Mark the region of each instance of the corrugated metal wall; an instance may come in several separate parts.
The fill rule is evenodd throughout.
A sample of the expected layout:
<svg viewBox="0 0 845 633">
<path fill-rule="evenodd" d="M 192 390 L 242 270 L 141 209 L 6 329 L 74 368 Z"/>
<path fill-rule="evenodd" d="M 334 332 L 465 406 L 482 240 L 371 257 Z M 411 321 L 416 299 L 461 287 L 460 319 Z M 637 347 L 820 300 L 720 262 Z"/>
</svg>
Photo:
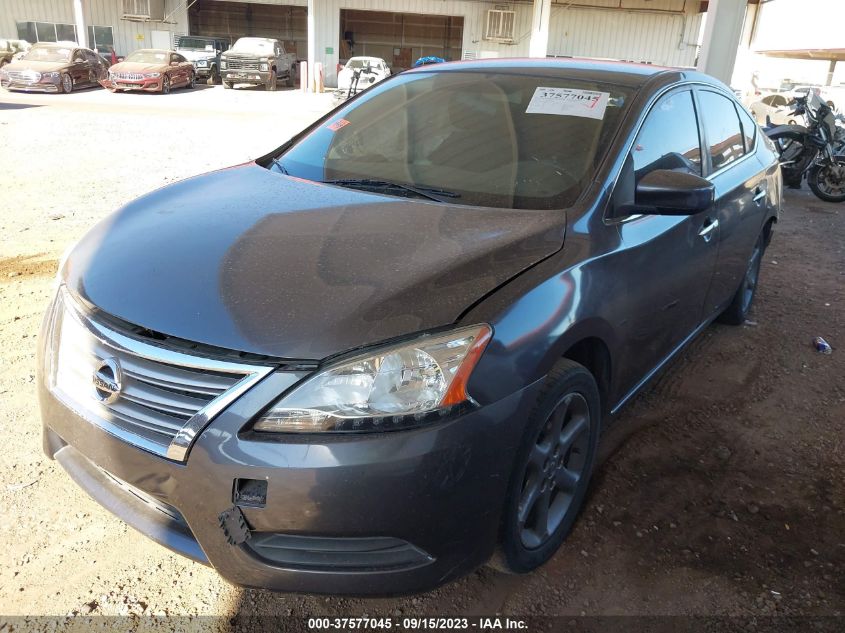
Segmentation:
<svg viewBox="0 0 845 633">
<path fill-rule="evenodd" d="M 678 66 L 691 66 L 695 64 L 702 14 L 698 13 L 699 2 L 695 0 L 576 0 L 570 3 L 562 1 L 553 5 L 549 46 L 549 55 L 606 57 Z M 524 2 L 510 3 L 516 14 L 514 44 L 506 44 L 483 40 L 487 10 L 503 3 L 463 0 L 316 0 L 317 53 L 326 70 L 326 83 L 334 86 L 339 55 L 340 8 L 464 17 L 463 51 L 479 57 L 510 57 L 527 55 L 531 26 L 531 4 Z M 166 0 L 167 13 L 179 7 L 171 19 L 174 24 L 131 22 L 120 19 L 121 0 L 86 0 L 86 16 L 90 24 L 113 27 L 117 50 L 123 54 L 150 44 L 153 29 L 186 34 L 189 29 L 184 0 Z M 0 0 L 0 37 L 16 37 L 16 20 L 32 20 L 73 23 L 72 0 Z M 240 0 L 254 3 L 305 6 L 308 0 Z"/>
<path fill-rule="evenodd" d="M 86 26 L 112 26 L 115 46 L 118 54 L 124 55 L 136 49 L 152 46 L 152 31 L 167 31 L 171 33 L 188 33 L 188 23 L 184 0 L 165 0 L 165 15 L 173 13 L 167 24 L 159 22 L 135 22 L 122 19 L 122 0 L 85 0 L 85 12 Z M 0 0 L 0 37 L 17 39 L 17 21 L 32 21 L 55 22 L 73 24 L 72 0 Z"/>
<path fill-rule="evenodd" d="M 697 45 L 703 14 L 695 13 L 664 13 L 623 10 L 609 10 L 552 6 L 548 55 L 602 57 L 671 66 L 694 66 L 698 51 Z M 670 4 L 664 0 L 663 5 Z M 658 5 L 654 2 L 648 5 Z"/>
</svg>

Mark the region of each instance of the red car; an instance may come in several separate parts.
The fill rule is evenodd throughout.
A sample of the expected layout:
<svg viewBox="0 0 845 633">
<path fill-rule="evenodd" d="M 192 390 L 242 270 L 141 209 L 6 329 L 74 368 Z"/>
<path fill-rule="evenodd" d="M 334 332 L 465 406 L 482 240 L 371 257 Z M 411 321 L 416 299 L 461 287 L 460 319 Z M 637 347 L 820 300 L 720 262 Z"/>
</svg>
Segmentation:
<svg viewBox="0 0 845 633">
<path fill-rule="evenodd" d="M 113 92 L 138 90 L 139 91 L 169 93 L 171 89 L 182 86 L 192 89 L 195 85 L 195 71 L 192 63 L 179 53 L 167 50 L 151 49 L 141 49 L 133 52 L 122 62 L 116 64 L 109 69 L 108 78 L 101 81 L 101 85 Z"/>
</svg>

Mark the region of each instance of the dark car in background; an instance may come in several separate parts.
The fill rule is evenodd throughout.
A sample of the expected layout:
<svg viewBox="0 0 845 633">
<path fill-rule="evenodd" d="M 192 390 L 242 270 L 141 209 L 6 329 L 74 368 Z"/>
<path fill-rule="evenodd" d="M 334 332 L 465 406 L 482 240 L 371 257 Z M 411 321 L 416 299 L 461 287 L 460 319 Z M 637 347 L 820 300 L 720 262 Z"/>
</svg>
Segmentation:
<svg viewBox="0 0 845 633">
<path fill-rule="evenodd" d="M 774 149 L 726 86 L 698 72 L 625 64 L 562 60 L 487 60 L 422 66 L 374 85 L 262 159 L 169 185 L 134 201 L 94 228 L 63 260 L 40 340 L 38 371 L 45 451 L 101 504 L 153 539 L 190 558 L 211 565 L 231 583 L 287 591 L 387 595 L 422 590 L 455 578 L 488 561 L 514 572 L 530 571 L 550 559 L 572 528 L 587 493 L 602 425 L 712 321 L 742 324 L 752 306 L 763 256 L 781 205 L 781 178 Z"/>
<path fill-rule="evenodd" d="M 205 82 L 209 85 L 221 84 L 220 64 L 221 54 L 229 48 L 229 41 L 223 38 L 196 36 L 191 36 L 182 36 L 177 39 L 175 50 L 177 52 L 193 63 L 197 78 Z"/>
<path fill-rule="evenodd" d="M 79 47 L 74 42 L 60 42 L 58 43 L 39 43 L 32 46 L 22 59 L 4 65 L 0 71 L 0 86 L 9 90 L 32 92 L 71 93 L 75 88 L 97 86 L 100 80 L 107 76 L 108 67 L 102 58 L 90 49 Z"/>
</svg>

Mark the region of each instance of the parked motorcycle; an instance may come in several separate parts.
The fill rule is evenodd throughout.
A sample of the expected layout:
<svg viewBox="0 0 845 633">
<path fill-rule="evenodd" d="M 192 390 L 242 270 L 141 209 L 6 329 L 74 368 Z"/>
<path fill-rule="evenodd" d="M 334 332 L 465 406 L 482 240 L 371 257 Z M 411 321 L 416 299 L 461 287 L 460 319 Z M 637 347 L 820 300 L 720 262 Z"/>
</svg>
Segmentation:
<svg viewBox="0 0 845 633">
<path fill-rule="evenodd" d="M 838 131 L 834 114 L 830 107 L 819 98 L 820 97 L 811 91 L 805 96 L 796 97 L 794 115 L 806 117 L 807 126 L 791 125 L 769 126 L 765 131 L 767 135 L 774 143 L 780 155 L 780 162 L 785 185 L 799 188 L 805 175 L 809 186 L 818 198 L 831 202 L 845 202 L 845 155 L 837 153 L 836 147 L 842 142 L 837 137 Z"/>
</svg>

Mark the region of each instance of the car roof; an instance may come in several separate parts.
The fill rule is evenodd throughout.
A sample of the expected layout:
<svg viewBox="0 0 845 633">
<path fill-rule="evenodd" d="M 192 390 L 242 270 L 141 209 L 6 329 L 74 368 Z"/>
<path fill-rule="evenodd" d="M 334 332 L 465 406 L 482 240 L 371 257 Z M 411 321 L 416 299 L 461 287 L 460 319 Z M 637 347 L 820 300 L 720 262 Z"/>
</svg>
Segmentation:
<svg viewBox="0 0 845 633">
<path fill-rule="evenodd" d="M 478 71 L 506 72 L 533 71 L 544 75 L 566 77 L 610 83 L 633 88 L 639 88 L 659 77 L 664 80 L 656 82 L 662 85 L 683 79 L 691 79 L 724 87 L 719 81 L 708 75 L 686 68 L 675 68 L 646 64 L 599 59 L 577 58 L 495 58 L 466 61 L 450 62 L 421 66 L 405 72 L 410 73 Z"/>
<path fill-rule="evenodd" d="M 175 53 L 177 52 L 165 49 L 155 49 L 149 48 L 147 49 L 137 49 L 131 52 L 144 52 L 161 53 L 168 54 Z"/>
</svg>

